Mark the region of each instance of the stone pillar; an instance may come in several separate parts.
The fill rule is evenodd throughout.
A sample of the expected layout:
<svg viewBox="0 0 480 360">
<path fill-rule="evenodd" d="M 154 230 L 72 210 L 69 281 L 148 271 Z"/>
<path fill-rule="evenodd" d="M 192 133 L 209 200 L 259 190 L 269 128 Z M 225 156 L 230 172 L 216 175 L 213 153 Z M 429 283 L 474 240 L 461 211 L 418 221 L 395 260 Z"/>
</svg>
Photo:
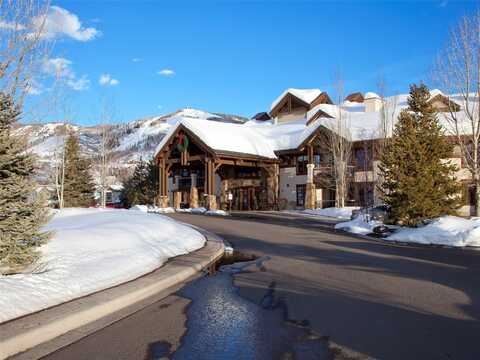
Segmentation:
<svg viewBox="0 0 480 360">
<path fill-rule="evenodd" d="M 267 177 L 266 181 L 267 189 L 267 202 L 269 207 L 273 210 L 277 210 L 279 190 L 279 169 L 277 163 L 270 168 L 266 169 Z"/>
<path fill-rule="evenodd" d="M 221 180 L 221 189 L 220 204 L 219 208 L 223 210 L 228 210 L 228 195 L 229 189 L 228 191 L 229 183 L 227 179 L 223 179 L 225 180 Z"/>
<path fill-rule="evenodd" d="M 305 203 L 305 209 L 315 209 L 316 207 L 316 190 L 315 185 L 313 182 L 313 176 L 314 164 L 307 164 L 307 182 L 306 186 Z"/>
<path fill-rule="evenodd" d="M 192 173 L 191 176 L 191 184 L 189 200 L 189 204 L 190 208 L 198 208 L 199 206 L 198 198 L 197 179 L 197 174 Z"/>
<path fill-rule="evenodd" d="M 168 196 L 159 196 L 159 201 L 158 206 L 161 208 L 165 208 L 169 207 L 169 200 Z"/>
<path fill-rule="evenodd" d="M 177 191 L 175 192 L 174 193 L 174 208 L 179 209 L 181 207 L 182 193 L 178 191 Z"/>
<path fill-rule="evenodd" d="M 207 209 L 210 210 L 214 211 L 218 209 L 217 206 L 216 195 L 207 195 Z"/>
<path fill-rule="evenodd" d="M 323 208 L 323 189 L 319 188 L 321 189 L 316 189 L 316 208 Z"/>
</svg>

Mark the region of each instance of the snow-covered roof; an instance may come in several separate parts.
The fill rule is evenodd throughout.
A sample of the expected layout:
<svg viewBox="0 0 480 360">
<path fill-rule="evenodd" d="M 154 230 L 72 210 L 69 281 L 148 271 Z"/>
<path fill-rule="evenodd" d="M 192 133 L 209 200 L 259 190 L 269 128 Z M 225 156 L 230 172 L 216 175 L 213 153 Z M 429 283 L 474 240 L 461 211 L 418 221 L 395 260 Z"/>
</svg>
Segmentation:
<svg viewBox="0 0 480 360">
<path fill-rule="evenodd" d="M 375 98 L 380 99 L 380 96 L 377 94 L 373 92 L 367 92 L 364 97 L 364 99 L 368 99 Z"/>
<path fill-rule="evenodd" d="M 334 118 L 338 116 L 338 106 L 330 104 L 319 104 L 312 109 L 307 112 L 307 120 L 310 120 L 314 115 L 318 113 L 318 111 L 321 111 L 331 117 Z"/>
<path fill-rule="evenodd" d="M 309 104 L 319 96 L 322 92 L 321 90 L 317 89 L 302 89 L 291 88 L 287 89 L 278 97 L 275 100 L 271 105 L 271 110 L 275 108 L 282 99 L 288 94 L 290 94 L 298 98 L 308 104 Z"/>
<path fill-rule="evenodd" d="M 444 96 L 443 92 L 441 90 L 437 89 L 434 89 L 430 91 L 430 99 L 432 99 L 437 96 L 440 95 Z"/>
<path fill-rule="evenodd" d="M 187 129 L 193 133 L 203 141 L 203 143 L 213 150 L 220 152 L 230 152 L 246 154 L 265 158 L 276 159 L 276 156 L 271 146 L 262 136 L 259 132 L 255 131 L 252 126 L 245 126 L 242 124 L 237 124 L 214 122 L 201 122 L 186 118 L 183 118 L 173 127 L 169 131 L 159 144 L 155 153 L 157 153 L 162 149 L 179 127 L 183 125 Z"/>
<path fill-rule="evenodd" d="M 341 115 L 346 124 L 349 132 L 348 137 L 353 141 L 365 140 L 378 138 L 383 114 L 392 129 L 401 111 L 407 107 L 408 94 L 403 94 L 384 98 L 385 110 L 373 112 L 365 112 L 365 105 L 346 101 L 341 106 L 328 104 L 319 104 L 307 113 L 307 118 L 276 124 L 271 121 L 249 121 L 244 124 L 223 123 L 207 121 L 197 121 L 187 118 L 178 118 L 178 122 L 170 130 L 157 147 L 156 154 L 162 149 L 181 124 L 192 132 L 214 151 L 223 152 L 231 152 L 272 159 L 277 159 L 276 152 L 297 149 L 316 131 L 321 127 L 336 131 L 337 127 L 337 122 Z M 445 113 L 439 113 L 438 118 L 447 133 L 452 130 Z M 445 95 L 460 105 L 464 103 L 460 95 Z M 461 128 L 463 133 L 469 133 L 468 121 L 463 121 Z M 315 121 L 311 121 L 313 117 L 319 110 L 328 115 L 318 117 Z M 472 106 L 479 106 L 478 97 L 472 97 Z M 462 109 L 457 114 L 460 119 L 465 119 L 465 113 Z"/>
</svg>

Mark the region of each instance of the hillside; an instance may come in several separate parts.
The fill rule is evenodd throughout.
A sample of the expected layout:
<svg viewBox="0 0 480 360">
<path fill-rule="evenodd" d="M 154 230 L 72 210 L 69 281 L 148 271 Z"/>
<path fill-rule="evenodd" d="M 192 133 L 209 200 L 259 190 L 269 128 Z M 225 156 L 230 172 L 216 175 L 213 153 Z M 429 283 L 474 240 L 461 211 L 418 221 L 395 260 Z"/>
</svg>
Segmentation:
<svg viewBox="0 0 480 360">
<path fill-rule="evenodd" d="M 120 181 L 130 172 L 139 159 L 150 159 L 157 145 L 172 125 L 184 118 L 195 119 L 199 121 L 213 121 L 235 123 L 244 123 L 247 119 L 239 116 L 219 113 L 211 113 L 196 109 L 186 108 L 168 114 L 141 119 L 122 124 L 108 125 L 108 134 L 111 151 L 112 174 Z M 51 184 L 53 179 L 53 169 L 60 156 L 66 132 L 73 132 L 77 134 L 84 154 L 93 158 L 98 154 L 101 141 L 101 126 L 85 127 L 62 123 L 45 123 L 43 124 L 32 124 L 20 125 L 14 130 L 14 134 L 26 136 L 30 150 L 38 156 L 38 165 L 37 180 L 42 184 Z"/>
</svg>

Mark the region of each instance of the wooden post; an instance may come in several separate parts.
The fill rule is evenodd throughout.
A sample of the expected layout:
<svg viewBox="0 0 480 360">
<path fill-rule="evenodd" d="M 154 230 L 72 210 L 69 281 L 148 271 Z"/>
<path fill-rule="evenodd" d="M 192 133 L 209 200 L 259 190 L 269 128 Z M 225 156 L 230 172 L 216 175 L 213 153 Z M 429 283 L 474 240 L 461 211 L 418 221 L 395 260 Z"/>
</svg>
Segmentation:
<svg viewBox="0 0 480 360">
<path fill-rule="evenodd" d="M 314 149 L 312 145 L 308 145 L 307 147 L 308 159 L 308 164 L 313 164 L 314 162 Z"/>
<path fill-rule="evenodd" d="M 216 210 L 217 208 L 215 192 L 215 162 L 210 158 L 206 157 L 205 166 L 205 179 L 206 183 L 205 186 L 207 197 L 206 195 L 207 208 L 210 210 Z"/>
<path fill-rule="evenodd" d="M 168 170 L 166 164 L 165 158 L 162 157 L 159 162 L 159 201 L 158 206 L 163 208 L 168 207 Z"/>
<path fill-rule="evenodd" d="M 314 159 L 314 149 L 312 145 L 308 145 L 307 148 L 308 157 L 307 172 L 306 194 L 305 195 L 305 209 L 316 209 L 316 190 L 315 185 L 313 180 L 314 174 L 314 166 L 315 168 Z"/>
</svg>

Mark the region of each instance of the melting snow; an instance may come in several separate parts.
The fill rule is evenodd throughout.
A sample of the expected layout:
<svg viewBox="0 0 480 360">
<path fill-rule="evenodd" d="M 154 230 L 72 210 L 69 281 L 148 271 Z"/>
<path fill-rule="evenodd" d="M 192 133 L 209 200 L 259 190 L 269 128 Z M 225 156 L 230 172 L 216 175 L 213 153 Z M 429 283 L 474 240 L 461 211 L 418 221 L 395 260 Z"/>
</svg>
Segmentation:
<svg viewBox="0 0 480 360">
<path fill-rule="evenodd" d="M 45 229 L 55 231 L 54 237 L 41 248 L 42 256 L 34 273 L 5 276 L 0 276 L 0 322 L 18 317 L 134 279 L 159 267 L 170 258 L 199 249 L 204 245 L 205 239 L 199 232 L 162 215 L 150 214 L 141 211 L 105 209 L 90 209 L 65 209 L 57 212 Z"/>
</svg>

